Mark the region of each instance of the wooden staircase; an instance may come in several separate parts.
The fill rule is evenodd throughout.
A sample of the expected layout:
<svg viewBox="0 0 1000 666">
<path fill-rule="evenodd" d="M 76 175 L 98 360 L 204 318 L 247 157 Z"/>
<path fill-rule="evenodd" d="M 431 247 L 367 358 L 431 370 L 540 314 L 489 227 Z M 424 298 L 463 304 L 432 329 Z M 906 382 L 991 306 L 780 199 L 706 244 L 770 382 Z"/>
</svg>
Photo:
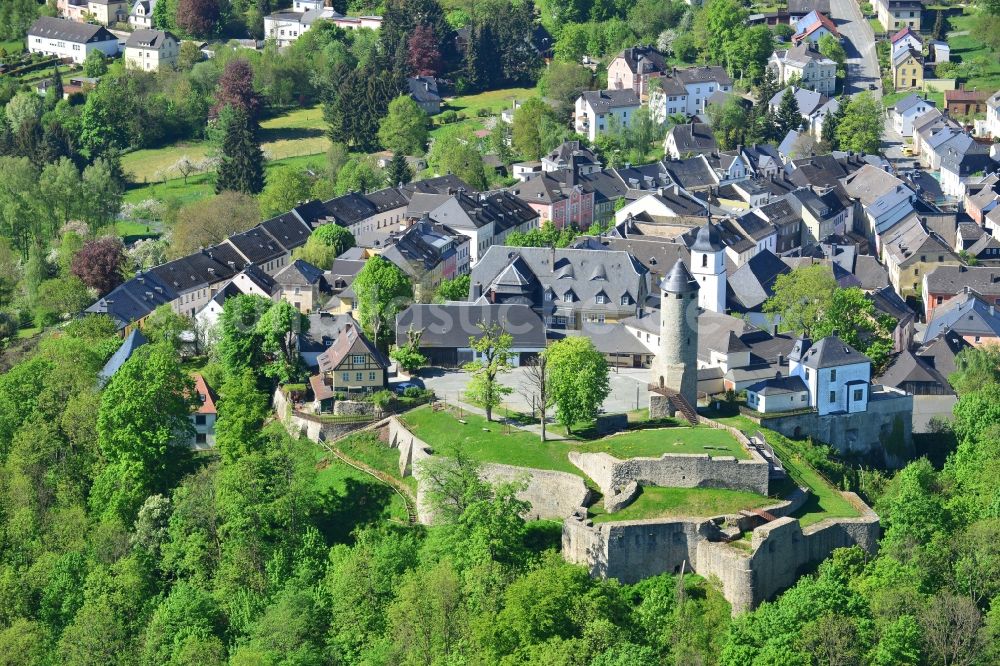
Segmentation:
<svg viewBox="0 0 1000 666">
<path fill-rule="evenodd" d="M 665 396 L 670 402 L 675 412 L 679 413 L 692 425 L 697 425 L 700 423 L 698 414 L 694 406 L 680 393 L 672 389 L 650 384 L 648 387 L 650 391 Z"/>
</svg>

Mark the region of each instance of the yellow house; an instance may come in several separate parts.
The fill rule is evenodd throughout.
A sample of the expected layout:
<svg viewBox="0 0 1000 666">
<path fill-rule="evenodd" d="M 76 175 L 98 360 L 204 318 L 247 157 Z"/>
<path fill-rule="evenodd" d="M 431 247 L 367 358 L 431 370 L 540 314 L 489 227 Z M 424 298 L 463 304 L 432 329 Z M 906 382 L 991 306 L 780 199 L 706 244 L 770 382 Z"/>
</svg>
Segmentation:
<svg viewBox="0 0 1000 666">
<path fill-rule="evenodd" d="M 320 269 L 301 259 L 297 259 L 276 274 L 274 280 L 277 286 L 277 297 L 290 303 L 302 313 L 307 314 L 321 307 L 321 293 L 324 288 L 324 280 L 323 273 Z"/>
<path fill-rule="evenodd" d="M 896 91 L 915 89 L 922 89 L 924 81 L 924 67 L 921 55 L 914 48 L 898 51 L 892 60 L 892 70 L 894 87 Z"/>
<path fill-rule="evenodd" d="M 317 357 L 320 373 L 309 378 L 316 402 L 331 401 L 337 394 L 368 393 L 380 390 L 386 386 L 389 361 L 361 331 L 356 321 L 345 325 L 341 334 L 332 345 Z"/>
</svg>

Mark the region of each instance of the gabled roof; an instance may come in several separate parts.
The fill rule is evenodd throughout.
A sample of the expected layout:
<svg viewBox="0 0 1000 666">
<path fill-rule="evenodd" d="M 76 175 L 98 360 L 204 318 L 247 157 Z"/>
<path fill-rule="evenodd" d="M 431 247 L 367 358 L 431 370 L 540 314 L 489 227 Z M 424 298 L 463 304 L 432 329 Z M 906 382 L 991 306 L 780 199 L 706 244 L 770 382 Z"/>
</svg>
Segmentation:
<svg viewBox="0 0 1000 666">
<path fill-rule="evenodd" d="M 317 267 L 301 259 L 296 259 L 279 271 L 274 277 L 274 281 L 279 285 L 283 287 L 298 286 L 305 286 L 310 287 L 320 283 L 323 277 L 323 271 Z"/>
<path fill-rule="evenodd" d="M 972 267 L 961 265 L 940 265 L 925 275 L 928 293 L 933 294 L 957 294 L 961 292 L 967 287 L 979 294 L 989 297 L 1000 297 L 1000 268 L 984 266 Z"/>
<path fill-rule="evenodd" d="M 615 59 L 622 59 L 631 72 L 647 74 L 663 72 L 666 68 L 666 62 L 664 56 L 657 50 L 651 46 L 638 46 L 625 49 L 617 55 Z"/>
<path fill-rule="evenodd" d="M 917 32 L 913 31 L 911 27 L 906 26 L 894 34 L 890 38 L 890 43 L 894 44 L 904 38 L 909 37 L 915 39 L 917 42 L 922 43 L 922 38 Z"/>
<path fill-rule="evenodd" d="M 792 91 L 800 113 L 804 117 L 808 117 L 816 110 L 825 104 L 830 99 L 821 93 L 808 89 L 791 86 Z M 788 88 L 786 87 L 775 94 L 769 101 L 770 106 L 775 109 L 779 108 L 783 96 Z"/>
<path fill-rule="evenodd" d="M 790 272 L 790 267 L 772 252 L 766 249 L 757 254 L 735 271 L 728 279 L 729 288 L 737 303 L 745 311 L 755 310 L 773 294 L 773 286 L 778 275 Z"/>
<path fill-rule="evenodd" d="M 410 95 L 413 99 L 419 103 L 439 103 L 442 99 L 438 92 L 437 80 L 434 77 L 426 76 L 407 77 L 407 83 Z"/>
<path fill-rule="evenodd" d="M 925 341 L 947 332 L 954 332 L 964 337 L 1000 337 L 1000 315 L 995 306 L 989 304 L 971 290 L 960 293 L 943 304 L 935 308 L 925 330 Z"/>
<path fill-rule="evenodd" d="M 910 115 L 917 112 L 922 106 L 929 107 L 935 107 L 936 103 L 932 100 L 926 99 L 915 93 L 901 99 L 891 108 L 898 114 Z"/>
<path fill-rule="evenodd" d="M 52 39 L 63 40 L 74 43 L 92 43 L 117 40 L 115 36 L 103 26 L 46 16 L 42 16 L 37 19 L 28 30 L 28 35 Z"/>
<path fill-rule="evenodd" d="M 892 57 L 892 65 L 894 68 L 899 66 L 912 58 L 915 61 L 922 66 L 923 63 L 921 55 L 917 50 L 912 47 L 898 50 Z"/>
<path fill-rule="evenodd" d="M 305 244 L 311 232 L 311 228 L 296 215 L 294 210 L 262 222 L 259 227 L 263 229 L 286 250 L 290 251 Z"/>
<path fill-rule="evenodd" d="M 756 393 L 760 395 L 777 395 L 782 394 L 807 392 L 808 388 L 802 379 L 798 375 L 788 376 L 778 376 L 762 381 L 747 387 L 747 391 Z"/>
<path fill-rule="evenodd" d="M 717 150 L 717 143 L 710 125 L 703 123 L 686 123 L 673 126 L 668 133 L 668 137 L 672 137 L 678 153 L 682 156 L 686 153 L 705 153 Z"/>
<path fill-rule="evenodd" d="M 203 376 L 199 373 L 194 373 L 192 376 L 195 386 L 195 390 L 198 401 L 198 406 L 194 413 L 201 414 L 217 414 L 216 403 L 216 397 L 213 390 L 208 385 Z"/>
<path fill-rule="evenodd" d="M 368 354 L 381 368 L 386 368 L 390 365 L 388 358 L 372 344 L 366 336 L 360 330 L 360 326 L 355 322 L 345 324 L 343 332 L 326 351 L 323 352 L 316 358 L 321 372 L 333 372 L 342 364 L 349 355 L 356 354 Z"/>
</svg>

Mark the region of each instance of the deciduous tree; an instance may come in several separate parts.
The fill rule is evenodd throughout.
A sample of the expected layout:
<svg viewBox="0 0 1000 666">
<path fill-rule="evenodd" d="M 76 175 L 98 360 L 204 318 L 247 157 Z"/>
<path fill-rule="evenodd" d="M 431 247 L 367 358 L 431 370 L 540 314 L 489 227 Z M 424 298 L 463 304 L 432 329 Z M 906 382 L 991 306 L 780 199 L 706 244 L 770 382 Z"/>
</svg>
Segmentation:
<svg viewBox="0 0 1000 666">
<path fill-rule="evenodd" d="M 172 231 L 168 255 L 172 258 L 184 256 L 221 242 L 231 235 L 244 231 L 258 224 L 260 220 L 260 210 L 256 198 L 240 192 L 226 191 L 214 197 L 194 202 L 183 207 L 177 214 L 177 221 Z"/>
<path fill-rule="evenodd" d="M 396 314 L 409 304 L 413 296 L 412 284 L 407 276 L 396 265 L 380 256 L 375 256 L 368 259 L 353 283 L 353 287 L 357 301 L 358 317 L 360 323 L 373 342 L 384 347 L 387 343 L 387 335 L 386 326 L 395 320 Z"/>
<path fill-rule="evenodd" d="M 268 176 L 267 183 L 259 198 L 261 213 L 266 219 L 289 211 L 297 205 L 309 200 L 312 184 L 310 177 L 301 169 L 294 167 L 283 167 L 274 171 Z"/>
<path fill-rule="evenodd" d="M 191 36 L 203 38 L 211 36 L 221 29 L 221 12 L 219 0 L 178 0 L 175 21 L 177 28 Z"/>
<path fill-rule="evenodd" d="M 843 116 L 837 127 L 837 137 L 839 149 L 869 154 L 877 154 L 881 146 L 881 139 L 884 129 L 883 111 L 881 103 L 867 91 L 852 97 L 846 105 Z"/>
<path fill-rule="evenodd" d="M 556 342 L 544 352 L 548 358 L 549 389 L 555 406 L 557 420 L 570 432 L 574 424 L 594 420 L 610 390 L 608 367 L 603 355 L 595 348 L 588 337 L 571 337 Z"/>
<path fill-rule="evenodd" d="M 513 336 L 506 331 L 501 323 L 495 322 L 487 324 L 482 322 L 478 325 L 483 334 L 469 337 L 469 344 L 477 358 L 462 368 L 472 375 L 466 389 L 466 398 L 474 404 L 484 409 L 487 421 L 492 420 L 493 410 L 501 404 L 504 397 L 512 393 L 513 389 L 500 383 L 498 376 L 511 370 L 510 359 L 510 349 L 513 342 Z"/>
<path fill-rule="evenodd" d="M 378 138 L 381 144 L 388 150 L 409 155 L 423 155 L 428 135 L 427 125 L 429 121 L 427 115 L 409 95 L 400 95 L 390 102 L 388 108 L 388 113 L 381 121 L 378 131 Z"/>
<path fill-rule="evenodd" d="M 336 224 L 325 224 L 317 227 L 310 235 L 305 244 L 294 252 L 295 258 L 299 258 L 325 270 L 330 268 L 334 259 L 342 253 L 355 246 L 355 240 L 352 234 L 347 229 Z"/>
<path fill-rule="evenodd" d="M 398 345 L 394 347 L 390 355 L 393 360 L 408 373 L 413 373 L 427 363 L 427 358 L 419 352 L 420 340 L 424 329 L 416 330 L 411 326 L 407 332 L 407 342 L 401 346 Z"/>
<path fill-rule="evenodd" d="M 441 72 L 441 55 L 438 41 L 431 26 L 420 25 L 414 28 L 408 39 L 408 63 L 412 74 L 418 76 L 426 76 L 435 77 Z"/>
<path fill-rule="evenodd" d="M 71 273 L 81 279 L 83 283 L 97 291 L 102 296 L 118 286 L 124 280 L 122 275 L 125 264 L 125 256 L 124 247 L 120 239 L 116 237 L 104 237 L 87 242 L 75 255 L 72 260 Z"/>
</svg>

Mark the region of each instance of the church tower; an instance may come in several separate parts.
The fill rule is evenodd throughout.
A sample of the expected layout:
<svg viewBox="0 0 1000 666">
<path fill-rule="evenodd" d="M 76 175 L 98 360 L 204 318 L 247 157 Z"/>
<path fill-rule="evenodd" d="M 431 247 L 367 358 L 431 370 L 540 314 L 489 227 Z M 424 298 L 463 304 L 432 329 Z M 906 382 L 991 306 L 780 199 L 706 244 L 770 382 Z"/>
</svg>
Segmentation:
<svg viewBox="0 0 1000 666">
<path fill-rule="evenodd" d="M 680 393 L 694 407 L 697 403 L 697 354 L 698 344 L 699 284 L 679 259 L 660 285 L 661 295 L 660 322 L 660 345 L 652 366 L 652 384 Z"/>
<path fill-rule="evenodd" d="M 692 272 L 700 287 L 698 305 L 705 310 L 725 314 L 726 306 L 726 291 L 727 283 L 724 257 L 725 253 L 717 229 L 709 220 L 697 233 L 695 241 L 691 248 L 691 260 Z"/>
</svg>

